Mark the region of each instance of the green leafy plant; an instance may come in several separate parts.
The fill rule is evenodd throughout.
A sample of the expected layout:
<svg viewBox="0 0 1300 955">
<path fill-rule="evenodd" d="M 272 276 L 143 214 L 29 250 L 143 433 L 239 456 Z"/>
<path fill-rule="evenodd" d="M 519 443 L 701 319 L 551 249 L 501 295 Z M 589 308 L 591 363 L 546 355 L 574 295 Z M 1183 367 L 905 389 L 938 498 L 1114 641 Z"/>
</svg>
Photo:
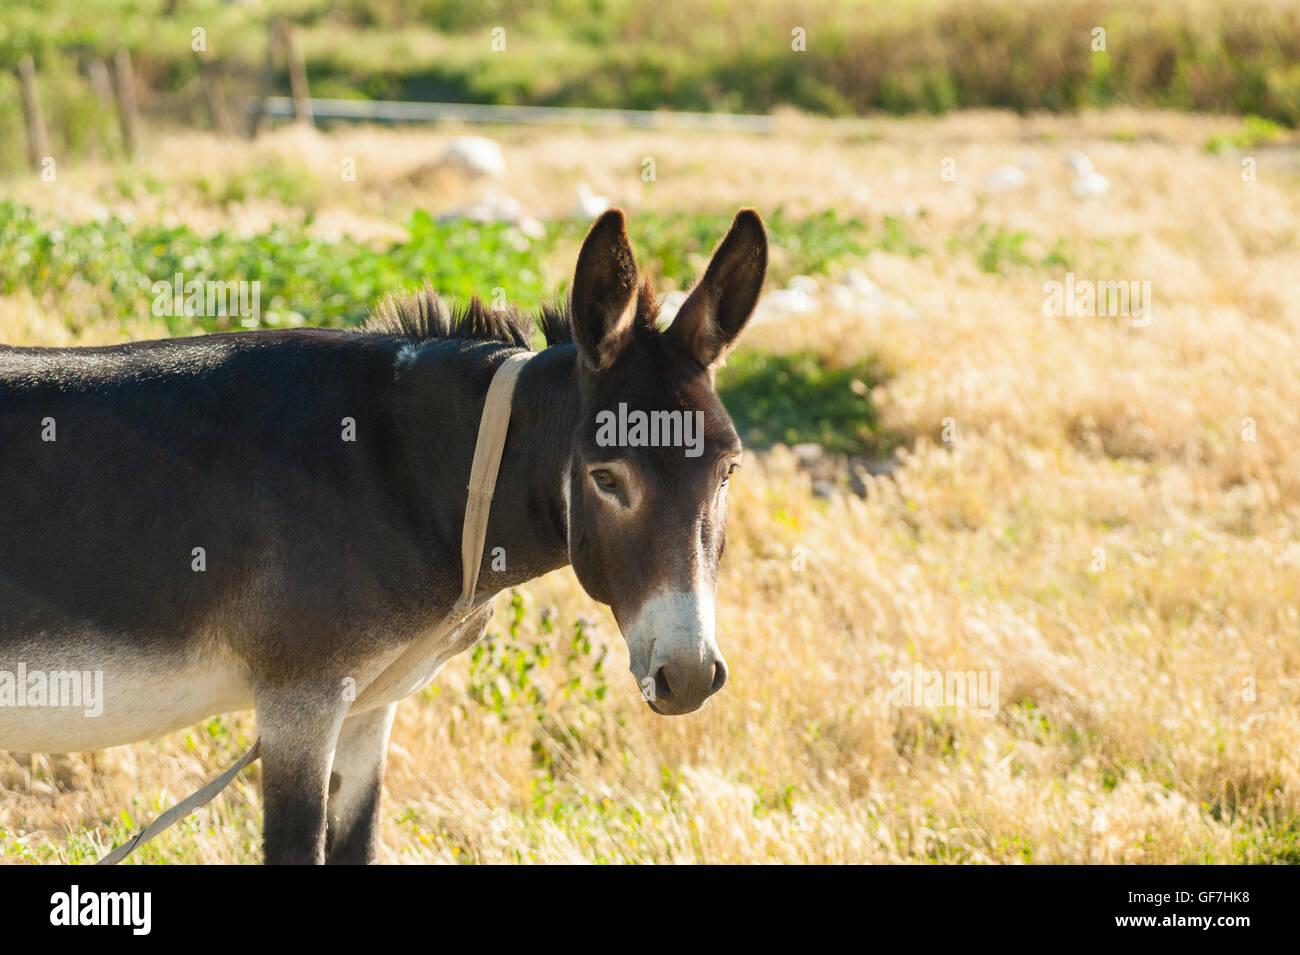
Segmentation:
<svg viewBox="0 0 1300 955">
<path fill-rule="evenodd" d="M 718 376 L 718 391 L 743 438 L 751 445 L 762 446 L 778 442 L 789 444 L 814 441 L 830 451 L 860 454 L 880 454 L 890 450 L 891 439 L 881 431 L 878 415 L 871 399 L 871 389 L 885 379 L 884 369 L 874 361 L 861 361 L 842 366 L 832 366 L 813 353 L 776 354 L 743 348 L 732 355 Z"/>
<path fill-rule="evenodd" d="M 591 752 L 599 749 L 603 720 L 600 705 L 609 694 L 605 668 L 608 645 L 593 640 L 589 623 L 576 620 L 567 639 L 556 633 L 554 609 L 544 608 L 537 614 L 536 623 L 530 625 L 523 596 L 516 590 L 511 595 L 508 630 L 505 634 L 489 633 L 470 651 L 469 677 L 465 692 L 466 706 L 493 713 L 508 734 L 521 729 L 533 735 L 531 749 L 537 771 L 553 784 L 567 757 L 584 750 Z"/>
</svg>

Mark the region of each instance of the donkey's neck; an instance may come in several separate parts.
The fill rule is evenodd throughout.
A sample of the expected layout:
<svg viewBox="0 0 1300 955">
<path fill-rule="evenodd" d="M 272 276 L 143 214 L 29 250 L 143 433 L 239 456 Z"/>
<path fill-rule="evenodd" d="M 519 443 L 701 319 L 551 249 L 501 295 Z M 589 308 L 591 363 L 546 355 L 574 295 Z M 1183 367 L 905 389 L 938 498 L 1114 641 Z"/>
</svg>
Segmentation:
<svg viewBox="0 0 1300 955">
<path fill-rule="evenodd" d="M 522 370 L 515 389 L 509 432 L 491 508 L 479 584 L 480 592 L 491 592 L 519 584 L 569 563 L 567 496 L 572 439 L 580 411 L 580 397 L 576 374 L 577 349 L 571 345 L 556 345 L 535 355 Z"/>
<path fill-rule="evenodd" d="M 413 579 L 431 582 L 432 588 L 420 591 L 448 607 L 461 590 L 461 539 L 468 481 L 485 394 L 506 350 L 501 345 L 439 339 L 413 353 L 396 350 L 396 378 L 387 400 L 395 451 L 388 466 L 397 498 L 404 503 L 422 565 Z M 479 595 L 499 592 L 569 563 L 567 506 L 564 490 L 581 401 L 576 377 L 577 351 L 573 345 L 555 345 L 535 355 L 521 371 L 514 390 L 508 434 L 490 510 L 478 586 Z"/>
</svg>

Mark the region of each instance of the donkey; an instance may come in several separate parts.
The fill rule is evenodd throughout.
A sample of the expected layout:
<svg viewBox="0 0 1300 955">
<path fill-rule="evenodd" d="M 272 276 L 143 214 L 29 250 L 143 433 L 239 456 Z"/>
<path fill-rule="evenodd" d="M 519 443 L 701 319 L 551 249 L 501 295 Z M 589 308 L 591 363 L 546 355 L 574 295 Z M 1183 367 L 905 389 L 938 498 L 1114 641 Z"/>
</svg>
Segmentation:
<svg viewBox="0 0 1300 955">
<path fill-rule="evenodd" d="M 570 563 L 588 594 L 611 607 L 629 649 L 630 669 L 654 713 L 689 714 L 726 683 L 728 670 L 714 638 L 716 579 L 724 543 L 728 478 L 737 466 L 741 441 L 714 389 L 714 370 L 738 338 L 758 299 L 766 271 L 767 237 L 758 213 L 743 209 L 669 327 L 656 328 L 656 300 L 637 269 L 620 210 L 597 219 L 581 246 L 567 306 L 545 307 L 538 317 L 548 346 L 526 362 L 518 379 L 485 539 L 488 556 L 505 549 L 505 571 L 484 559 L 476 593 L 485 600 L 371 705 L 358 709 L 356 695 L 422 637 L 458 597 L 467 480 L 488 385 L 502 361 L 527 349 L 532 325 L 520 312 L 471 302 L 452 310 L 430 288 L 389 298 L 359 330 L 300 329 L 235 333 L 77 349 L 0 347 L 0 748 L 26 752 L 88 751 L 159 736 L 217 714 L 254 707 L 263 763 L 264 845 L 266 863 L 356 863 L 376 860 L 382 775 L 396 702 L 430 682 L 445 662 L 482 638 L 496 593 Z M 611 440 L 597 423 L 620 406 L 644 412 L 680 412 L 702 423 L 695 449 Z M 102 674 L 101 713 L 34 698 L 13 674 Z"/>
</svg>

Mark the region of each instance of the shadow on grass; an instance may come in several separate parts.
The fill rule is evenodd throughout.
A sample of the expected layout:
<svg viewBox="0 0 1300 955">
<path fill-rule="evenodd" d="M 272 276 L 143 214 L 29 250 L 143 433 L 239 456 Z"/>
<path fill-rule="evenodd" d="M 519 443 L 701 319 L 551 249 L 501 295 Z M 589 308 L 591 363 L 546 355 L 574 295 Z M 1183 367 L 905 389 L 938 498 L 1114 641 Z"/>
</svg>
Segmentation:
<svg viewBox="0 0 1300 955">
<path fill-rule="evenodd" d="M 887 378 L 884 367 L 871 358 L 836 367 L 810 351 L 781 354 L 743 349 L 730 356 L 718 375 L 717 388 L 746 446 L 757 449 L 780 443 L 791 445 L 810 442 L 818 444 L 829 453 L 881 458 L 903 443 L 903 436 L 883 432 L 870 393 Z"/>
</svg>

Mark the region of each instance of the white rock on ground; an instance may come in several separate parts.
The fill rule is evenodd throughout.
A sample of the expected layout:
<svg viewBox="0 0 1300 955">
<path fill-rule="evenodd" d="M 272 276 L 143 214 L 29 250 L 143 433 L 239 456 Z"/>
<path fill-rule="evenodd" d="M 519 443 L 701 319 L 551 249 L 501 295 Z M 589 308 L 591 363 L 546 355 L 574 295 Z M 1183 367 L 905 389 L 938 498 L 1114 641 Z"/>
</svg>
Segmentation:
<svg viewBox="0 0 1300 955">
<path fill-rule="evenodd" d="M 441 159 L 443 165 L 459 167 L 472 175 L 479 176 L 499 177 L 506 172 L 506 164 L 500 147 L 495 141 L 485 137 L 467 136 L 451 139 Z"/>
<path fill-rule="evenodd" d="M 798 275 L 791 278 L 786 288 L 771 291 L 760 297 L 752 321 L 757 324 L 787 320 L 796 315 L 814 311 L 827 305 L 843 312 L 854 312 L 875 317 L 886 313 L 908 319 L 916 318 L 917 313 L 910 304 L 886 292 L 874 283 L 860 268 L 850 268 L 824 291 L 817 280 L 810 276 Z"/>
<path fill-rule="evenodd" d="M 993 170 L 985 180 L 984 185 L 988 191 L 1004 191 L 1022 188 L 1027 184 L 1028 178 L 1024 170 L 1016 166 L 1002 165 Z"/>
<path fill-rule="evenodd" d="M 832 305 L 839 311 L 852 311 L 856 309 L 858 298 L 848 285 L 841 283 L 836 283 L 828 290 L 828 296 Z"/>
<path fill-rule="evenodd" d="M 660 308 L 657 314 L 657 322 L 664 323 L 671 321 L 676 315 L 681 306 L 686 300 L 688 293 L 680 290 L 671 290 L 660 297 Z"/>
<path fill-rule="evenodd" d="M 591 186 L 585 182 L 578 182 L 576 186 L 576 199 L 574 207 L 574 216 L 579 218 L 594 219 L 610 208 L 610 200 L 606 197 L 595 194 Z"/>
<path fill-rule="evenodd" d="M 525 214 L 521 202 L 512 196 L 498 194 L 495 190 L 489 189 L 480 199 L 471 205 L 447 210 L 439 215 L 439 221 L 454 221 L 464 219 L 478 222 L 491 223 L 502 222 L 516 226 L 522 235 L 529 239 L 537 239 L 545 236 L 545 228 L 542 222 L 533 216 Z"/>
<path fill-rule="evenodd" d="M 1093 172 L 1077 178 L 1071 183 L 1071 191 L 1077 197 L 1084 198 L 1103 195 L 1110 190 L 1110 182 L 1106 176 Z"/>
<path fill-rule="evenodd" d="M 1080 151 L 1074 150 L 1067 153 L 1066 160 L 1067 166 L 1076 178 L 1082 178 L 1093 173 L 1094 168 L 1090 158 Z"/>
<path fill-rule="evenodd" d="M 888 313 L 909 319 L 915 318 L 917 313 L 909 303 L 887 292 L 876 284 L 860 268 L 850 268 L 843 273 L 839 280 L 828 291 L 828 296 L 832 304 L 841 311 L 854 312 L 875 317 Z"/>
<path fill-rule="evenodd" d="M 522 215 L 522 205 L 519 200 L 507 195 L 489 194 L 469 208 L 465 214 L 466 218 L 484 222 L 517 222 Z"/>
<path fill-rule="evenodd" d="M 784 289 L 774 290 L 762 296 L 757 304 L 753 321 L 760 322 L 784 319 L 794 314 L 802 314 L 813 310 L 816 306 L 821 294 L 818 282 L 809 275 L 796 275 L 791 278 Z"/>
<path fill-rule="evenodd" d="M 522 216 L 516 224 L 522 233 L 527 237 L 531 239 L 539 239 L 545 236 L 545 228 L 542 222 L 537 218 L 530 216 Z"/>
<path fill-rule="evenodd" d="M 753 321 L 759 323 L 787 318 L 792 315 L 806 313 L 813 309 L 813 300 L 803 289 L 778 289 L 770 292 L 760 298 L 755 309 Z"/>
<path fill-rule="evenodd" d="M 841 277 L 841 283 L 853 291 L 865 295 L 876 294 L 880 292 L 879 288 L 866 274 L 862 269 L 854 267 L 846 270 Z"/>
<path fill-rule="evenodd" d="M 1073 177 L 1071 184 L 1071 191 L 1076 197 L 1086 198 L 1104 195 L 1110 190 L 1110 181 L 1104 176 L 1096 172 L 1090 158 L 1079 150 L 1073 150 L 1066 154 L 1065 162 Z"/>
<path fill-rule="evenodd" d="M 512 196 L 498 194 L 495 190 L 488 190 L 482 197 L 470 205 L 447 210 L 438 217 L 442 221 L 452 221 L 463 219 L 489 223 L 498 222 L 517 223 L 523 218 L 522 204 Z"/>
</svg>

